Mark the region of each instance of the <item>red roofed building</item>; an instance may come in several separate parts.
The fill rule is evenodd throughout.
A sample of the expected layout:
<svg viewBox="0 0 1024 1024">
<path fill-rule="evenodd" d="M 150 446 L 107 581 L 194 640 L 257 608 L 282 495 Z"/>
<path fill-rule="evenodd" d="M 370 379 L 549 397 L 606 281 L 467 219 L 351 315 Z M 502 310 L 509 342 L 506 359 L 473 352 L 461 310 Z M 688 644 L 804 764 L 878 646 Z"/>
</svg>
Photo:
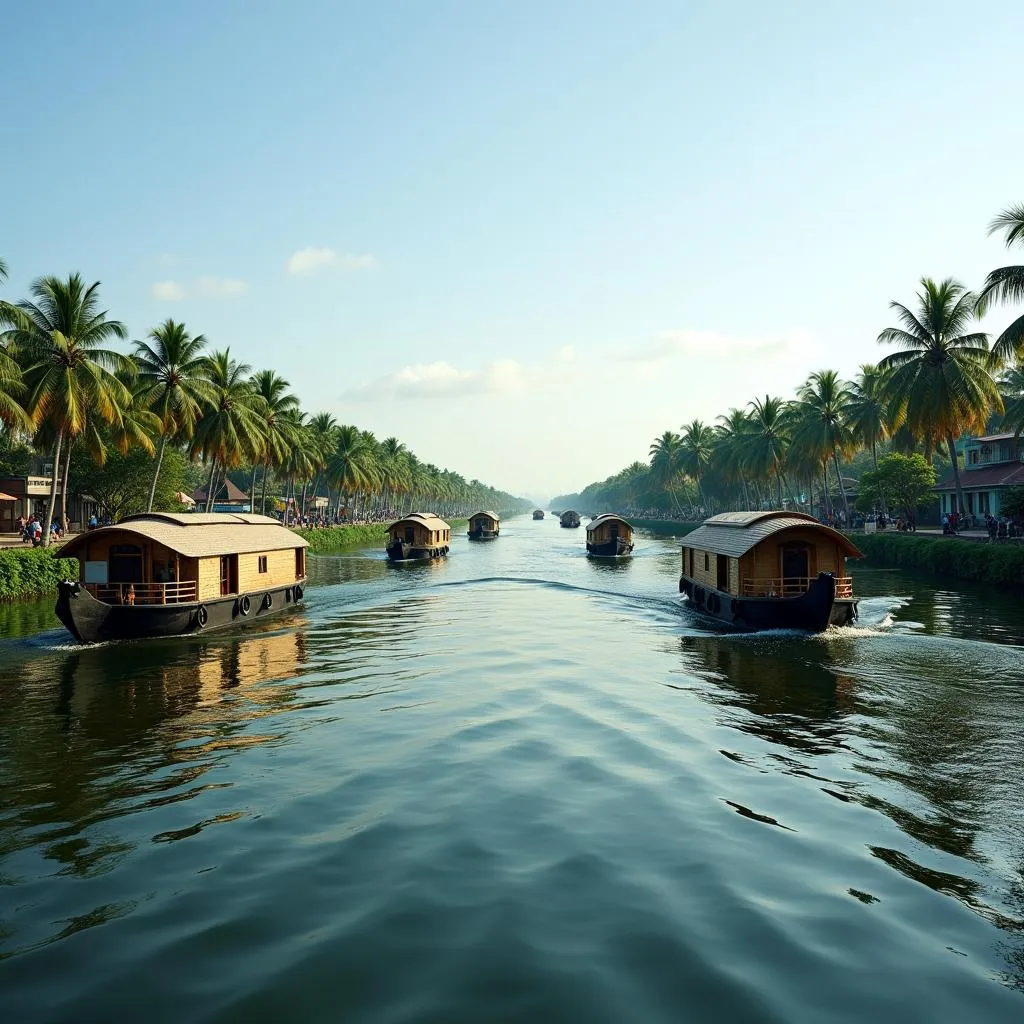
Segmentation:
<svg viewBox="0 0 1024 1024">
<path fill-rule="evenodd" d="M 963 445 L 964 461 L 960 474 L 967 512 L 976 516 L 1000 514 L 1000 494 L 1009 488 L 1024 485 L 1024 447 L 1020 438 L 1011 433 L 984 436 L 966 440 Z M 951 470 L 934 488 L 939 495 L 940 513 L 955 511 L 956 504 L 955 481 Z"/>
</svg>

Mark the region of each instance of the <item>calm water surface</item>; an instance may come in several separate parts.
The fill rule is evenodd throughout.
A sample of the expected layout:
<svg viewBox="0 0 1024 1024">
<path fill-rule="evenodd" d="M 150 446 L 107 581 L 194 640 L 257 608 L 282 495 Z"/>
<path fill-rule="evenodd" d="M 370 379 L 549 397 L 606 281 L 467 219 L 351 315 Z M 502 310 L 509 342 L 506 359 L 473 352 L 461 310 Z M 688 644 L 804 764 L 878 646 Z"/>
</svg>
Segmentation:
<svg viewBox="0 0 1024 1024">
<path fill-rule="evenodd" d="M 44 605 L 0 612 L 0 1021 L 184 1020 L 399 1022 L 1022 1021 L 1024 1012 L 1024 615 L 1019 598 L 953 590 L 897 573 L 862 569 L 855 580 L 863 599 L 860 626 L 809 639 L 793 635 L 723 636 L 703 630 L 677 599 L 678 542 L 642 537 L 632 562 L 601 565 L 582 556 L 583 533 L 524 518 L 507 522 L 497 543 L 472 545 L 459 537 L 447 563 L 391 568 L 378 551 L 312 559 L 307 609 L 250 631 L 150 643 L 71 647 Z"/>
</svg>

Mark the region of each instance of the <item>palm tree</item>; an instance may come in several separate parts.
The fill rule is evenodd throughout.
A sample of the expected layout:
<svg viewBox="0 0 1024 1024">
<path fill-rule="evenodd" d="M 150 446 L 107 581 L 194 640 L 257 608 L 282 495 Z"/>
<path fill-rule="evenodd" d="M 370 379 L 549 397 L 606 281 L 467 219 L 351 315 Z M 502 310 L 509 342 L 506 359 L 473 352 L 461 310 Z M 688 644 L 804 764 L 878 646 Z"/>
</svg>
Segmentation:
<svg viewBox="0 0 1024 1024">
<path fill-rule="evenodd" d="M 741 454 L 744 462 L 754 474 L 769 481 L 774 477 L 778 486 L 778 507 L 783 508 L 783 484 L 785 480 L 784 468 L 791 439 L 791 429 L 787 415 L 787 404 L 782 398 L 766 396 L 764 400 L 756 399 L 749 403 L 751 414 L 750 431 L 743 435 Z"/>
<path fill-rule="evenodd" d="M 727 415 L 720 416 L 717 428 L 718 438 L 715 448 L 715 461 L 720 473 L 726 481 L 740 484 L 744 505 L 749 509 L 751 505 L 743 456 L 743 447 L 745 435 L 751 431 L 751 420 L 749 411 L 732 408 Z"/>
<path fill-rule="evenodd" d="M 983 315 L 992 303 L 1008 303 L 1024 301 L 1024 266 L 1018 265 L 999 268 L 989 273 L 977 298 L 976 309 L 978 315 Z M 1007 327 L 992 345 L 991 358 L 993 365 L 1003 365 L 1024 355 L 1024 314 Z M 1024 245 L 1024 203 L 1004 210 L 990 223 L 988 234 L 1005 231 L 1004 241 L 1006 246 Z"/>
<path fill-rule="evenodd" d="M 146 510 L 151 512 L 167 442 L 174 436 L 191 433 L 202 414 L 204 404 L 212 401 L 211 388 L 206 376 L 208 364 L 203 352 L 207 343 L 203 335 L 191 336 L 183 324 L 169 319 L 149 333 L 149 341 L 135 341 L 135 359 L 138 366 L 137 392 L 158 417 L 160 441 Z"/>
<path fill-rule="evenodd" d="M 794 444 L 824 456 L 826 466 L 828 457 L 833 461 L 845 513 L 849 518 L 849 503 L 840 468 L 839 455 L 850 453 L 854 446 L 853 434 L 847 422 L 847 408 L 850 398 L 849 386 L 842 381 L 836 371 L 824 370 L 813 372 L 799 390 L 793 439 Z"/>
<path fill-rule="evenodd" d="M 191 446 L 192 456 L 201 455 L 210 465 L 206 507 L 209 512 L 213 507 L 219 467 L 225 472 L 238 466 L 247 457 L 256 457 L 261 450 L 263 430 L 258 403 L 249 378 L 251 367 L 230 358 L 230 348 L 207 357 L 206 371 L 211 387 L 210 399 L 196 427 Z"/>
<path fill-rule="evenodd" d="M 1024 365 L 1017 365 L 1005 371 L 998 382 L 1005 410 L 1002 425 L 1004 429 L 1012 429 L 1018 436 L 1024 429 Z"/>
<path fill-rule="evenodd" d="M 109 320 L 106 312 L 99 309 L 98 281 L 86 287 L 79 274 L 71 274 L 66 281 L 50 276 L 36 280 L 30 288 L 34 300 L 21 300 L 14 306 L 14 325 L 3 335 L 9 346 L 13 346 L 25 366 L 24 378 L 27 391 L 27 410 L 37 424 L 49 423 L 55 437 L 54 465 L 43 545 L 49 545 L 49 523 L 53 521 L 63 445 L 67 442 L 66 463 L 70 463 L 73 439 L 82 434 L 92 412 L 109 424 L 117 421 L 120 408 L 130 405 L 131 393 L 114 371 L 129 373 L 134 369 L 131 359 L 105 346 L 112 338 L 124 339 L 127 330 L 119 321 Z M 64 466 L 64 479 L 68 474 L 68 466 Z"/>
<path fill-rule="evenodd" d="M 337 430 L 335 449 L 328 461 L 327 471 L 329 480 L 345 499 L 362 489 L 371 485 L 377 478 L 377 470 L 372 449 L 363 433 L 356 426 L 342 425 Z"/>
<path fill-rule="evenodd" d="M 264 428 L 261 449 L 263 469 L 261 511 L 265 510 L 267 483 L 270 467 L 281 468 L 287 461 L 291 439 L 291 424 L 286 414 L 298 410 L 298 399 L 287 390 L 290 386 L 289 382 L 272 370 L 262 370 L 251 379 Z M 251 490 L 253 499 L 255 494 L 256 465 L 260 459 L 256 458 L 253 462 Z"/>
<path fill-rule="evenodd" d="M 313 486 L 313 497 L 314 503 L 319 495 L 320 483 L 329 458 L 334 448 L 336 438 L 337 422 L 332 414 L 326 412 L 322 412 L 313 416 L 309 424 L 309 429 L 317 449 L 317 474 Z"/>
<path fill-rule="evenodd" d="M 681 437 L 673 431 L 666 431 L 652 443 L 649 449 L 650 464 L 654 479 L 662 488 L 669 491 L 673 506 L 675 506 L 675 484 L 681 471 Z"/>
<path fill-rule="evenodd" d="M 680 441 L 681 468 L 696 481 L 698 500 L 702 506 L 706 505 L 702 484 L 704 474 L 712 459 L 716 437 L 714 429 L 697 419 L 684 426 Z"/>
<path fill-rule="evenodd" d="M 886 328 L 878 336 L 879 343 L 896 345 L 900 349 L 881 359 L 880 368 L 893 371 L 885 390 L 905 400 L 905 417 L 908 428 L 919 436 L 944 438 L 953 469 L 959 513 L 965 509 L 956 450 L 956 437 L 973 430 L 984 430 L 987 417 L 994 411 L 1001 412 L 1003 407 L 999 391 L 989 371 L 991 354 L 986 333 L 968 331 L 975 316 L 977 297 L 952 278 L 938 283 L 929 278 L 922 278 L 916 313 L 896 301 L 890 302 L 902 326 Z"/>
</svg>

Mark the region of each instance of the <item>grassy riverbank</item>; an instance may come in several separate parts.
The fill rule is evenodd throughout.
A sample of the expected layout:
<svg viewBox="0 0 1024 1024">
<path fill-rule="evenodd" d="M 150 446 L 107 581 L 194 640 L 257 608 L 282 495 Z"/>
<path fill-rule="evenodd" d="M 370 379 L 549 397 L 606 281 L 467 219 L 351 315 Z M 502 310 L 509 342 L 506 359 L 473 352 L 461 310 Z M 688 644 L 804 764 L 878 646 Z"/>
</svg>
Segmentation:
<svg viewBox="0 0 1024 1024">
<path fill-rule="evenodd" d="M 293 531 L 309 542 L 309 551 L 314 554 L 334 553 L 352 548 L 385 545 L 388 524 L 382 523 L 347 525 L 314 529 L 297 529 Z M 462 519 L 446 520 L 454 534 L 465 528 L 468 520 Z"/>
<path fill-rule="evenodd" d="M 697 522 L 685 522 L 638 518 L 628 520 L 634 528 L 644 529 L 653 534 L 661 536 L 684 536 L 698 528 L 702 524 Z"/>
<path fill-rule="evenodd" d="M 858 534 L 851 537 L 872 566 L 897 567 L 922 570 L 944 576 L 972 580 L 988 584 L 1021 586 L 1024 582 L 1024 546 L 992 544 L 960 538 L 911 536 L 887 533 L 883 534 Z"/>
<path fill-rule="evenodd" d="M 36 598 L 56 593 L 58 583 L 64 579 L 78 579 L 79 563 L 73 559 L 59 559 L 53 556 L 50 549 L 36 548 L 2 548 L 0 552 L 0 601 L 15 601 Z"/>
</svg>

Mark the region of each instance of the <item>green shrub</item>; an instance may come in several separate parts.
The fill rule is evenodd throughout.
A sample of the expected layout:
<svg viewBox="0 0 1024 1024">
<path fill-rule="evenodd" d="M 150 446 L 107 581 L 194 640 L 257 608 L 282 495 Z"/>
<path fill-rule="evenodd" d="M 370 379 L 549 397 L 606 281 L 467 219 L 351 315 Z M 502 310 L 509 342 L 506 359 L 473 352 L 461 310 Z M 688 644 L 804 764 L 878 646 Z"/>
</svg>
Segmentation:
<svg viewBox="0 0 1024 1024">
<path fill-rule="evenodd" d="M 0 548 L 0 600 L 9 601 L 37 597 L 55 593 L 59 582 L 65 579 L 78 579 L 79 567 L 77 560 L 55 558 L 50 549 L 36 548 Z"/>
<path fill-rule="evenodd" d="M 868 563 L 922 570 L 937 574 L 988 583 L 1018 586 L 1024 584 L 1024 545 L 990 544 L 963 538 L 910 536 L 893 533 L 857 535 L 851 538 L 864 554 Z"/>
<path fill-rule="evenodd" d="M 331 553 L 355 547 L 382 546 L 386 543 L 386 533 L 388 524 L 382 523 L 347 525 L 333 527 L 312 529 L 297 529 L 293 531 L 309 542 L 309 551 L 314 554 L 321 553 Z M 452 529 L 453 535 L 466 527 L 468 521 L 464 519 L 450 519 L 446 521 Z"/>
</svg>

